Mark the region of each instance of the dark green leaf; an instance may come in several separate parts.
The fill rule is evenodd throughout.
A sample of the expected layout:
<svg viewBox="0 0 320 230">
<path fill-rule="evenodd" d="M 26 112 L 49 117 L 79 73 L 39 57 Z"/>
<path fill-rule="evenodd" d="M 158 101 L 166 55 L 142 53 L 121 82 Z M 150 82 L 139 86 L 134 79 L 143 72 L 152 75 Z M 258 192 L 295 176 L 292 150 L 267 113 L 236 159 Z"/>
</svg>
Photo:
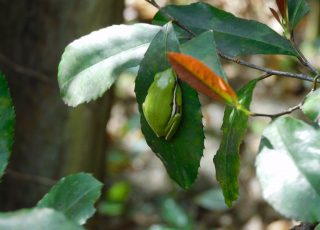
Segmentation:
<svg viewBox="0 0 320 230">
<path fill-rule="evenodd" d="M 308 3 L 304 0 L 288 0 L 288 8 L 289 20 L 291 28 L 292 29 L 294 29 L 303 17 L 308 13 L 310 9 Z"/>
<path fill-rule="evenodd" d="M 169 198 L 164 201 L 163 200 L 161 215 L 165 222 L 169 225 L 173 227 L 176 227 L 180 229 L 192 229 L 192 222 L 190 218 L 182 207 L 179 206 L 173 199 Z"/>
<path fill-rule="evenodd" d="M 211 189 L 199 195 L 195 198 L 195 203 L 204 208 L 213 211 L 224 211 L 228 209 L 224 201 L 223 193 L 221 189 Z"/>
<path fill-rule="evenodd" d="M 178 20 L 178 21 L 197 34 L 201 33 L 208 30 L 213 30 L 215 36 L 215 40 L 219 50 L 225 54 L 233 56 L 255 54 L 280 54 L 298 56 L 297 53 L 288 41 L 264 24 L 256 21 L 238 18 L 231 14 L 205 3 L 195 3 L 190 5 L 170 6 L 165 7 L 162 9 L 174 17 Z M 169 20 L 160 12 L 154 17 L 154 22 L 157 24 L 163 24 Z M 181 36 L 190 36 L 190 34 L 185 33 Z"/>
<path fill-rule="evenodd" d="M 179 44 L 170 22 L 158 33 L 152 42 L 140 66 L 140 69 L 136 80 L 135 91 L 141 115 L 141 128 L 148 144 L 161 160 L 165 166 L 170 177 L 178 183 L 181 187 L 186 188 L 190 187 L 197 177 L 198 169 L 204 146 L 204 138 L 201 111 L 197 92 L 192 89 L 187 85 L 181 82 L 180 84 L 182 91 L 182 119 L 178 129 L 171 140 L 167 141 L 163 138 L 158 138 L 149 126 L 146 121 L 142 111 L 142 103 L 144 102 L 148 89 L 151 84 L 156 73 L 164 70 L 170 67 L 167 58 L 167 51 L 177 51 Z"/>
<path fill-rule="evenodd" d="M 311 120 L 320 124 L 320 89 L 317 90 L 308 95 L 302 107 L 302 110 Z"/>
<path fill-rule="evenodd" d="M 238 177 L 240 165 L 239 152 L 239 148 L 242 141 L 245 133 L 247 129 L 247 125 L 248 117 L 245 113 L 232 107 L 227 107 L 225 111 L 224 116 L 222 128 L 223 134 L 222 141 L 218 150 L 214 158 L 214 162 L 216 171 L 216 177 L 219 182 L 223 192 L 226 204 L 230 207 L 234 201 L 238 198 Z M 258 80 L 253 80 L 239 90 L 238 95 L 239 101 L 245 108 L 249 108 L 252 98 L 252 94 L 256 84 Z"/>
<path fill-rule="evenodd" d="M 143 57 L 145 52 L 154 36 L 159 31 L 161 27 L 144 24 L 135 24 L 133 25 L 115 25 L 92 33 L 74 41 L 66 47 L 59 65 L 58 80 L 62 97 L 66 104 L 73 106 L 96 99 L 102 95 L 114 82 L 120 73 L 128 68 L 133 67 L 138 65 Z"/>
<path fill-rule="evenodd" d="M 279 212 L 285 216 L 298 220 L 312 223 L 320 220 L 320 149 L 320 132 L 319 128 L 315 128 L 299 120 L 289 117 L 280 117 L 271 123 L 265 130 L 260 145 L 260 151 L 256 161 L 257 175 L 260 182 L 264 198 Z"/>
<path fill-rule="evenodd" d="M 201 61 L 209 67 L 218 75 L 222 77 L 223 77 L 225 81 L 227 79 L 225 74 L 222 68 L 222 66 L 218 55 L 214 38 L 214 34 L 212 30 L 205 32 L 185 43 L 180 47 L 182 53 L 193 56 L 195 58 L 196 58 Z"/>
<path fill-rule="evenodd" d="M 0 213 L 0 229 L 7 230 L 50 230 L 85 230 L 83 228 L 72 221 L 66 218 L 66 216 L 59 212 L 53 209 L 45 208 L 40 209 L 36 208 L 34 209 L 28 209 L 12 212 L 4 213 Z"/>
<path fill-rule="evenodd" d="M 91 175 L 86 173 L 77 173 L 79 174 L 71 175 L 62 179 L 50 190 L 48 194 L 43 197 L 38 203 L 37 207 L 41 208 L 46 207 L 53 208 L 65 214 L 69 218 L 79 224 L 84 224 L 88 218 L 94 214 L 95 210 L 93 206 L 96 201 L 100 197 L 102 184 L 98 181 Z"/>
<path fill-rule="evenodd" d="M 3 74 L 0 71 L 0 180 L 2 176 L 8 163 L 8 160 L 12 150 L 14 134 L 15 117 L 15 113 L 7 82 Z"/>
</svg>

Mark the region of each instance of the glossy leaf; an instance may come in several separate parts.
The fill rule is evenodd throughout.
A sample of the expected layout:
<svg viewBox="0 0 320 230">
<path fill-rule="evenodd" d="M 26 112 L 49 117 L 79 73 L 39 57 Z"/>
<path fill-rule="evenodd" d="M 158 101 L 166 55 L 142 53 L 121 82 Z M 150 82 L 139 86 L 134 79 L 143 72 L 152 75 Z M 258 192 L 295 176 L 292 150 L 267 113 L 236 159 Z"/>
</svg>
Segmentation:
<svg viewBox="0 0 320 230">
<path fill-rule="evenodd" d="M 78 225 L 72 221 L 68 219 L 65 215 L 53 209 L 45 208 L 35 208 L 33 209 L 26 209 L 14 212 L 0 213 L 0 229 L 7 230 L 50 230 L 84 230 L 84 228 Z"/>
<path fill-rule="evenodd" d="M 215 37 L 215 39 L 218 49 L 223 53 L 231 56 L 257 54 L 280 54 L 298 56 L 297 53 L 289 42 L 266 25 L 256 21 L 238 18 L 229 13 L 205 3 L 196 3 L 188 5 L 173 5 L 164 7 L 163 10 L 171 15 L 193 32 L 199 34 L 208 30 L 213 30 Z M 169 20 L 162 12 L 158 12 L 154 19 L 154 24 L 163 24 Z M 184 33 L 180 36 L 185 37 L 190 36 L 191 35 L 178 29 L 177 31 Z"/>
<path fill-rule="evenodd" d="M 222 77 L 227 82 L 227 78 L 222 68 L 221 62 L 217 52 L 216 44 L 214 38 L 214 34 L 212 30 L 205 32 L 183 44 L 182 44 L 180 48 L 182 53 L 189 55 L 199 60 L 204 64 L 207 66 L 214 72 L 218 75 Z"/>
<path fill-rule="evenodd" d="M 216 171 L 216 177 L 219 182 L 223 192 L 226 204 L 230 207 L 234 201 L 238 198 L 238 179 L 240 164 L 239 151 L 240 145 L 243 139 L 245 133 L 247 129 L 248 115 L 241 111 L 231 107 L 227 107 L 224 114 L 223 124 L 221 128 L 223 135 L 221 143 L 219 148 L 214 158 L 214 163 Z M 238 95 L 240 104 L 246 108 L 249 108 L 252 98 L 252 94 L 256 84 L 257 80 L 253 80 L 239 90 Z"/>
<path fill-rule="evenodd" d="M 197 59 L 191 56 L 179 53 L 173 52 L 169 52 L 168 57 L 173 69 L 175 70 L 179 78 L 188 83 L 192 87 L 198 91 L 214 99 L 220 99 L 225 101 L 237 107 L 238 103 L 237 96 L 231 87 L 224 81 L 222 77 L 213 72 L 210 68 Z"/>
<path fill-rule="evenodd" d="M 58 80 L 61 94 L 65 103 L 72 106 L 75 106 L 84 102 L 88 102 L 102 96 L 105 91 L 109 89 L 121 72 L 131 67 L 137 66 L 141 61 L 150 42 L 161 27 L 138 23 L 133 25 L 116 25 L 99 30 L 74 41 L 66 47 L 59 65 Z"/>
<path fill-rule="evenodd" d="M 179 46 L 178 41 L 173 30 L 172 24 L 169 23 L 157 34 L 146 53 L 145 57 L 141 63 L 135 86 L 135 91 L 141 117 L 141 128 L 147 142 L 153 151 L 161 160 L 166 168 L 169 175 L 175 181 L 183 188 L 189 188 L 196 179 L 204 146 L 204 138 L 201 111 L 197 92 L 182 82 L 180 84 L 182 92 L 182 118 L 177 131 L 171 140 L 167 141 L 163 138 L 158 138 L 149 126 L 146 121 L 142 111 L 142 104 L 144 101 L 149 87 L 153 81 L 155 74 L 164 70 L 170 67 L 166 55 L 168 51 L 177 51 Z"/>
<path fill-rule="evenodd" d="M 102 184 L 98 181 L 91 175 L 86 173 L 78 173 L 61 179 L 38 203 L 37 207 L 41 208 L 46 207 L 53 208 L 65 214 L 69 218 L 79 224 L 84 224 L 86 220 L 94 214 L 95 210 L 93 206 L 96 201 L 100 197 Z"/>
<path fill-rule="evenodd" d="M 318 89 L 307 96 L 305 101 L 302 107 L 302 111 L 308 116 L 308 118 L 315 122 L 317 122 L 320 126 L 320 89 Z"/>
<path fill-rule="evenodd" d="M 3 74 L 0 71 L 0 180 L 3 175 L 6 167 L 8 163 L 9 157 L 11 153 L 13 144 L 14 135 L 15 117 L 15 113 L 7 82 Z"/>
<path fill-rule="evenodd" d="M 295 28 L 304 16 L 309 12 L 310 8 L 308 4 L 305 0 L 288 0 L 288 6 L 289 20 L 291 28 L 291 29 L 295 29 Z"/>
<path fill-rule="evenodd" d="M 257 175 L 261 185 L 263 196 L 275 209 L 283 215 L 298 220 L 308 222 L 315 222 L 320 220 L 320 149 L 320 130 L 301 121 L 290 117 L 280 117 L 271 123 L 265 130 L 260 144 L 258 156 L 256 162 Z"/>
</svg>

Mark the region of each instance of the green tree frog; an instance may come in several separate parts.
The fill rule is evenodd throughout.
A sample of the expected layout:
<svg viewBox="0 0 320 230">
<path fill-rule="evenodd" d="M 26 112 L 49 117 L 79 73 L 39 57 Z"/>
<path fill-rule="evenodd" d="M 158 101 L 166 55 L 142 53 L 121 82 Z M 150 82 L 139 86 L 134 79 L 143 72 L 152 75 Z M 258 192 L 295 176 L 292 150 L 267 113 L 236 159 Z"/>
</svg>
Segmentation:
<svg viewBox="0 0 320 230">
<path fill-rule="evenodd" d="M 177 130 L 181 119 L 182 105 L 182 95 L 180 86 L 179 86 L 175 72 L 171 68 L 161 72 L 160 72 L 155 75 L 153 83 L 149 87 L 147 95 L 144 102 L 142 106 L 144 115 L 149 125 L 158 137 L 165 137 L 166 140 L 170 140 Z"/>
</svg>

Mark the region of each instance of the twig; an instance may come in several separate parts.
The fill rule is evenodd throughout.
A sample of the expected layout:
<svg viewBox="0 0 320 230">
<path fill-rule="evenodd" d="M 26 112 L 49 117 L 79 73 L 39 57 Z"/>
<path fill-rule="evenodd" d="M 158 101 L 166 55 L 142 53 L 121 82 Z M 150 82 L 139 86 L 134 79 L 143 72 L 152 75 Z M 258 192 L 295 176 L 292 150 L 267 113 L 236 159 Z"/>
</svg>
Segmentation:
<svg viewBox="0 0 320 230">
<path fill-rule="evenodd" d="M 315 79 L 310 76 L 304 74 L 292 73 L 281 71 L 279 71 L 263 67 L 259 66 L 256 65 L 237 58 L 231 57 L 220 52 L 218 52 L 219 56 L 224 59 L 230 61 L 234 62 L 240 65 L 241 65 L 254 69 L 259 70 L 268 74 L 293 78 L 299 79 L 312 82 L 315 81 L 313 80 Z"/>
<path fill-rule="evenodd" d="M 14 62 L 4 55 L 5 54 L 0 53 L 0 62 L 1 62 L 10 68 L 17 73 L 27 76 L 45 83 L 49 83 L 51 84 L 55 82 L 48 76 L 40 72 L 34 70 L 30 68 L 25 67 Z"/>
<path fill-rule="evenodd" d="M 149 3 L 155 7 L 164 14 L 165 14 L 166 17 L 175 24 L 187 32 L 192 36 L 195 37 L 196 35 L 195 33 L 182 24 L 175 18 L 171 15 L 165 11 L 159 6 L 155 0 L 144 0 Z"/>
<path fill-rule="evenodd" d="M 257 78 L 260 80 L 258 81 L 263 80 L 269 77 L 273 76 L 274 75 L 270 73 L 266 73 L 261 76 Z"/>
<path fill-rule="evenodd" d="M 288 109 L 285 111 L 278 113 L 272 114 L 268 114 L 256 113 L 252 112 L 251 116 L 256 117 L 260 116 L 261 117 L 266 117 L 275 118 L 283 115 L 292 113 L 292 112 L 301 108 L 302 104 L 303 103 L 301 103 L 297 105 Z"/>
<path fill-rule="evenodd" d="M 13 177 L 17 179 L 23 180 L 31 182 L 33 182 L 47 186 L 53 186 L 56 182 L 56 181 L 49 178 L 44 177 L 35 175 L 28 174 L 20 172 L 15 171 L 13 170 L 7 169 L 6 172 L 6 174 Z"/>
<path fill-rule="evenodd" d="M 320 74 L 319 74 L 314 78 L 313 83 L 312 91 L 315 91 L 317 88 L 317 84 L 320 77 Z"/>
</svg>

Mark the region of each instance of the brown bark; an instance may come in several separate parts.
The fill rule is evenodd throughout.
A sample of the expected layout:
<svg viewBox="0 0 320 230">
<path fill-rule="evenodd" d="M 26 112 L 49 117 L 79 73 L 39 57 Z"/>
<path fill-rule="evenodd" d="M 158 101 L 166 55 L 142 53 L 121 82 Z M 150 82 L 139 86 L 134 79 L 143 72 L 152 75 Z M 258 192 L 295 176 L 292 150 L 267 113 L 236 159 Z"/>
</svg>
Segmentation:
<svg viewBox="0 0 320 230">
<path fill-rule="evenodd" d="M 0 207 L 2 211 L 34 206 L 37 202 L 50 187 L 47 178 L 57 180 L 61 177 L 70 173 L 80 171 L 93 172 L 99 179 L 103 179 L 103 166 L 106 147 L 105 128 L 112 103 L 112 94 L 108 94 L 94 103 L 84 104 L 72 110 L 62 103 L 56 79 L 57 67 L 65 46 L 73 40 L 94 30 L 122 21 L 123 1 L 113 0 L 0 0 L 0 67 L 7 76 L 17 115 L 14 150 L 10 160 L 9 169 L 0 186 Z"/>
</svg>

